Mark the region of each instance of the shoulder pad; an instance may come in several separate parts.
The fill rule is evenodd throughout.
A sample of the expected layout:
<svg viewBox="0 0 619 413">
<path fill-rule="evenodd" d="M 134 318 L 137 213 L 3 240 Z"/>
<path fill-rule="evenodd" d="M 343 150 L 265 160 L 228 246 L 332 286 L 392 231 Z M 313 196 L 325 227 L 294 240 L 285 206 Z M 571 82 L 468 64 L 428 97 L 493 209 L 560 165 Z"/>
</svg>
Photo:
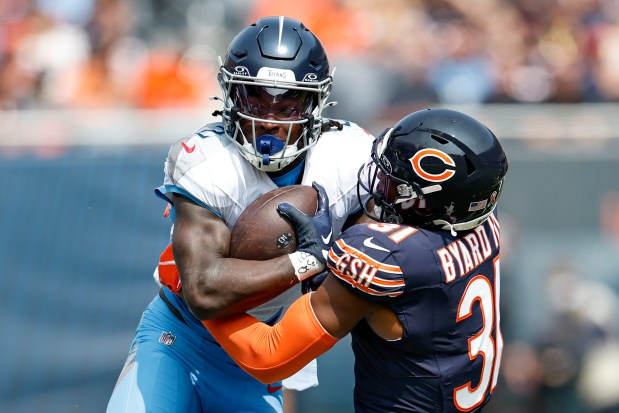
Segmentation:
<svg viewBox="0 0 619 413">
<path fill-rule="evenodd" d="M 331 270 L 339 279 L 362 295 L 374 300 L 380 297 L 391 298 L 403 294 L 405 287 L 403 272 L 389 249 L 383 245 L 381 241 L 375 238 L 373 233 L 369 231 L 364 231 L 365 225 L 357 225 L 344 232 L 340 238 L 334 243 L 330 251 L 327 264 Z"/>
<path fill-rule="evenodd" d="M 221 136 L 223 133 L 223 128 L 221 134 L 217 125 L 210 125 L 189 136 L 183 137 L 170 147 L 165 166 L 168 173 L 169 177 L 173 184 L 177 184 L 179 179 L 185 175 L 190 170 L 200 164 L 205 162 L 216 153 L 220 151 L 226 145 L 222 141 Z"/>
</svg>

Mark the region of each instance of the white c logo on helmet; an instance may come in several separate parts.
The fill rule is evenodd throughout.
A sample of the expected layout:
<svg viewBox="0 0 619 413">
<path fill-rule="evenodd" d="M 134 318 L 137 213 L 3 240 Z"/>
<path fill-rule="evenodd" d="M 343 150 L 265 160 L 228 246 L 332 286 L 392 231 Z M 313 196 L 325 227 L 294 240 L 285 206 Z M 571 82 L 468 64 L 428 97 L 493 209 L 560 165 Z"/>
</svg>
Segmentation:
<svg viewBox="0 0 619 413">
<path fill-rule="evenodd" d="M 418 176 L 429 182 L 442 182 L 448 180 L 455 175 L 455 170 L 447 168 L 442 173 L 436 174 L 430 173 L 423 169 L 421 162 L 424 157 L 434 157 L 439 159 L 447 166 L 455 167 L 455 162 L 448 154 L 436 149 L 423 149 L 418 152 L 410 159 L 413 169 Z"/>
</svg>

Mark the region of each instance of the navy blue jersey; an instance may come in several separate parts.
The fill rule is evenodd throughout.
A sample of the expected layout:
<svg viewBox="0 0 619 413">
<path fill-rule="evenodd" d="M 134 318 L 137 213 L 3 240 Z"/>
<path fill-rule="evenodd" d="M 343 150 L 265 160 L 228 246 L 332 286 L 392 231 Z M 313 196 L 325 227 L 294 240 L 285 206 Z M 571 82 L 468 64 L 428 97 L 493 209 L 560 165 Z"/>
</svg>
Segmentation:
<svg viewBox="0 0 619 413">
<path fill-rule="evenodd" d="M 468 412 L 477 410 L 487 403 L 496 384 L 503 342 L 499 326 L 499 225 L 493 214 L 483 225 L 454 237 L 447 231 L 434 232 L 409 226 L 381 223 L 361 224 L 350 228 L 335 242 L 330 252 L 328 265 L 339 281 L 355 294 L 388 307 L 396 314 L 404 329 L 403 337 L 396 341 L 387 341 L 377 335 L 364 320 L 352 330 L 352 344 L 355 356 L 355 407 L 357 412 L 383 411 L 398 412 Z"/>
</svg>

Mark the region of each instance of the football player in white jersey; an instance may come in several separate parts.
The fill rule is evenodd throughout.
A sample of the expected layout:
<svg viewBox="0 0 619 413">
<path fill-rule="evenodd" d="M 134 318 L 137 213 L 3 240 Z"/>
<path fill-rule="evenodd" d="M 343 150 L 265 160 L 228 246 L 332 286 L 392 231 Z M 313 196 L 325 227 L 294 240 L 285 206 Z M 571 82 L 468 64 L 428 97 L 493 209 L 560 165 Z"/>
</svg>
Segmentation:
<svg viewBox="0 0 619 413">
<path fill-rule="evenodd" d="M 222 122 L 210 124 L 172 145 L 166 161 L 164 183 L 156 192 L 171 205 L 170 216 L 173 222 L 172 243 L 162 255 L 158 271 L 163 287 L 144 312 L 126 361 L 108 405 L 107 413 L 235 411 L 282 412 L 282 386 L 300 390 L 317 384 L 315 360 L 299 374 L 282 382 L 262 384 L 240 369 L 202 325 L 201 320 L 251 310 L 251 314 L 268 323 L 275 323 L 290 304 L 301 295 L 300 283 L 323 271 L 324 264 L 301 250 L 308 247 L 300 237 L 297 253 L 262 261 L 248 261 L 228 258 L 231 230 L 244 209 L 258 197 L 279 187 L 296 184 L 315 185 L 321 199 L 330 199 L 329 205 L 318 205 L 329 210 L 330 222 L 323 223 L 321 237 L 308 237 L 308 242 L 323 238 L 325 249 L 349 222 L 362 214 L 357 197 L 357 171 L 370 155 L 373 137 L 363 129 L 347 121 L 326 119 L 321 116 L 331 90 L 333 73 L 321 43 L 301 22 L 285 17 L 268 17 L 260 20 L 241 31 L 233 40 L 220 67 L 218 78 L 223 94 Z"/>
</svg>

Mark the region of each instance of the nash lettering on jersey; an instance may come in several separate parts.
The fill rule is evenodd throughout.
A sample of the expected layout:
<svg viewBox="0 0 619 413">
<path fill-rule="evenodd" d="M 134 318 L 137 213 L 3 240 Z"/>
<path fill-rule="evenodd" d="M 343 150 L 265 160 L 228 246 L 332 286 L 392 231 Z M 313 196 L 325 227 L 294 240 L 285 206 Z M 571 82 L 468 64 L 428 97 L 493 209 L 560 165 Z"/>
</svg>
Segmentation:
<svg viewBox="0 0 619 413">
<path fill-rule="evenodd" d="M 437 251 L 445 278 L 445 282 L 449 283 L 453 281 L 458 277 L 464 277 L 480 265 L 494 253 L 500 246 L 500 230 L 498 221 L 494 215 L 491 215 L 485 224 L 477 227 L 471 232 L 465 236 L 457 239 L 453 242 L 445 247 Z"/>
<path fill-rule="evenodd" d="M 338 239 L 330 250 L 328 266 L 337 277 L 358 289 L 370 295 L 379 296 L 397 296 L 403 294 L 404 282 L 402 279 L 393 279 L 393 275 L 402 276 L 402 270 L 399 266 L 380 262 L 348 244 L 342 239 Z"/>
</svg>

